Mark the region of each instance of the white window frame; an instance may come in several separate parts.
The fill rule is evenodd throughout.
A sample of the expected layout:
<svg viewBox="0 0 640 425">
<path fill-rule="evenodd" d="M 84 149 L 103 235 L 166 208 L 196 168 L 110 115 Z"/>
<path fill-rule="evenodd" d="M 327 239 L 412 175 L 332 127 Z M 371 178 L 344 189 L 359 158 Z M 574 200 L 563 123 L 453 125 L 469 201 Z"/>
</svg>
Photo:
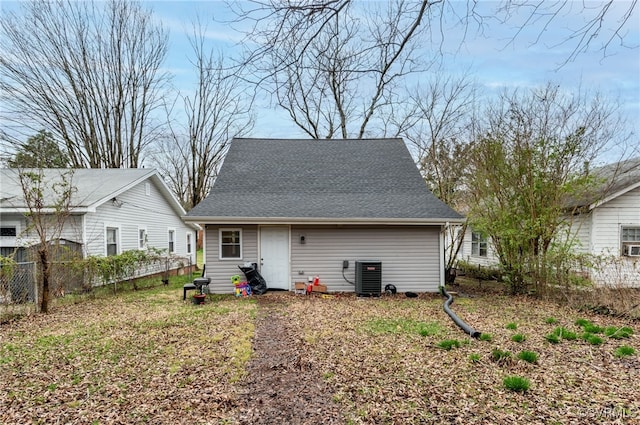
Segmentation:
<svg viewBox="0 0 640 425">
<path fill-rule="evenodd" d="M 175 228 L 168 228 L 167 233 L 168 251 L 169 255 L 176 252 L 176 246 L 177 240 L 176 235 L 177 233 Z"/>
<path fill-rule="evenodd" d="M 477 257 L 482 257 L 484 258 L 488 256 L 488 244 L 487 237 L 480 232 L 476 231 L 472 231 L 471 242 L 471 255 Z"/>
<path fill-rule="evenodd" d="M 116 251 L 114 255 L 119 255 L 121 252 L 121 238 L 120 225 L 115 225 L 109 224 L 105 226 L 104 238 L 105 244 L 105 256 L 109 256 L 109 248 L 108 250 L 109 243 L 108 234 L 109 230 L 115 230 L 115 239 Z"/>
<path fill-rule="evenodd" d="M 189 255 L 193 253 L 193 241 L 194 237 L 193 236 L 193 232 L 186 232 L 186 254 Z"/>
<path fill-rule="evenodd" d="M 627 256 L 629 255 L 626 247 L 630 245 L 640 245 L 640 225 L 622 225 L 620 229 L 620 251 L 622 256 Z M 625 239 L 625 232 L 629 232 L 630 230 L 635 234 L 631 237 L 627 236 Z"/>
<path fill-rule="evenodd" d="M 138 229 L 138 249 L 140 250 L 144 250 L 148 249 L 148 234 L 147 227 L 145 226 L 139 226 Z M 144 238 L 141 238 L 141 232 L 144 232 Z"/>
<path fill-rule="evenodd" d="M 145 182 L 145 194 L 146 196 L 150 196 L 151 194 L 151 183 L 149 182 Z"/>
<path fill-rule="evenodd" d="M 243 260 L 243 235 L 242 228 L 219 228 L 218 243 L 219 260 L 225 260 L 232 261 Z M 223 232 L 238 232 L 238 241 L 237 245 L 239 245 L 239 257 L 229 257 L 223 256 Z M 231 243 L 227 245 L 232 245 Z"/>
</svg>

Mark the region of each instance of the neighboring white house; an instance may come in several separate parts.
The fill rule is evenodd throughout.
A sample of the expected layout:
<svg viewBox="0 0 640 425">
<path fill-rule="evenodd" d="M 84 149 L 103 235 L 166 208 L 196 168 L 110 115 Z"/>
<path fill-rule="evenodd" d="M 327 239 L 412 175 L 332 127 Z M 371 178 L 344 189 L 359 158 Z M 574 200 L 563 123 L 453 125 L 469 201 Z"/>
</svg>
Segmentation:
<svg viewBox="0 0 640 425">
<path fill-rule="evenodd" d="M 600 258 L 596 265 L 588 274 L 594 283 L 605 286 L 631 286 L 640 287 L 640 157 L 594 169 L 592 173 L 602 182 L 597 189 L 583 199 L 571 202 L 567 207 L 576 213 L 568 219 L 576 239 L 576 248 L 579 252 L 591 254 Z M 460 258 L 472 264 L 487 265 L 494 265 L 498 263 L 497 258 L 494 254 L 490 240 L 472 229 L 468 229 L 461 249 Z"/>
<path fill-rule="evenodd" d="M 154 169 L 43 169 L 46 187 L 62 179 L 62 175 L 67 175 L 74 190 L 69 215 L 60 238 L 60 242 L 76 248 L 84 256 L 106 256 L 118 254 L 128 250 L 156 248 L 196 264 L 196 233 L 200 226 L 185 223 L 181 217 L 186 213 Z M 29 230 L 24 213 L 28 211 L 21 188 L 18 169 L 0 169 L 0 254 L 4 256 L 12 255 L 17 249 L 17 261 L 24 260 L 24 249 L 40 241 Z M 45 195 L 45 200 L 50 203 L 54 202 Z M 37 173 L 41 170 L 29 170 Z"/>
<path fill-rule="evenodd" d="M 433 195 L 428 189 L 402 139 L 315 140 L 233 139 L 217 179 L 208 197 L 188 213 L 185 220 L 205 226 L 205 258 L 207 274 L 212 280 L 209 288 L 217 292 L 232 292 L 230 277 L 240 273 L 237 265 L 256 262 L 270 289 L 292 290 L 294 281 L 306 282 L 310 276 L 317 276 L 330 292 L 356 290 L 358 265 L 381 262 L 381 285 L 394 284 L 399 291 L 436 291 L 444 282 L 444 227 L 449 223 L 460 223 L 464 218 Z"/>
</svg>

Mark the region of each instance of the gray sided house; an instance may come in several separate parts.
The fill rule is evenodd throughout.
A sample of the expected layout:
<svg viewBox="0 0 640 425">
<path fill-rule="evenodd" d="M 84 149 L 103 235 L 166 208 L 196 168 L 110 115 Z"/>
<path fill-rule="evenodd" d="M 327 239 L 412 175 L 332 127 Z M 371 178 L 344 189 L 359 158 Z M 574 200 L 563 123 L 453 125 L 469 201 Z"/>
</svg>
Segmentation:
<svg viewBox="0 0 640 425">
<path fill-rule="evenodd" d="M 232 142 L 217 179 L 208 197 L 188 213 L 185 220 L 205 226 L 205 259 L 208 277 L 212 278 L 211 290 L 226 294 L 234 290 L 229 277 L 240 273 L 238 266 L 248 262 L 257 264 L 270 289 L 292 290 L 294 282 L 307 282 L 308 278 L 318 276 L 329 292 L 354 291 L 355 269 L 355 261 L 380 261 L 382 266 L 382 286 L 393 283 L 399 291 L 434 292 L 444 283 L 443 227 L 448 223 L 460 223 L 463 217 L 438 199 L 429 191 L 402 139 L 326 140 L 236 139 Z M 348 261 L 348 268 L 343 267 L 344 261 Z"/>
<path fill-rule="evenodd" d="M 71 246 L 84 257 L 114 255 L 129 250 L 156 248 L 170 252 L 176 256 L 189 259 L 195 264 L 195 253 L 197 225 L 183 223 L 182 216 L 186 213 L 154 169 L 43 169 L 44 179 L 48 188 L 66 174 L 74 190 L 69 214 L 60 238 L 61 243 Z M 40 241 L 29 228 L 24 214 L 28 211 L 20 185 L 18 169 L 0 169 L 0 218 L 2 233 L 0 237 L 1 255 L 8 256 L 16 249 L 20 251 Z M 53 198 L 45 193 L 45 202 L 53 203 Z M 41 170 L 28 170 L 37 173 Z M 52 206 L 46 205 L 45 211 Z"/>
</svg>

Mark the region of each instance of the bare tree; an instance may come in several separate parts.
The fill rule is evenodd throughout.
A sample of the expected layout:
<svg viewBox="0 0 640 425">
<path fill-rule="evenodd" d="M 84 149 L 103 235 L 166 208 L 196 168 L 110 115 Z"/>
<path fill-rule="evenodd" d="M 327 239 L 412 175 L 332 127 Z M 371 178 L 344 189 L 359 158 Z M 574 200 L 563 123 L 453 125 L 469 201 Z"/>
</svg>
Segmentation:
<svg viewBox="0 0 640 425">
<path fill-rule="evenodd" d="M 206 197 L 216 176 L 231 138 L 242 135 L 253 127 L 253 119 L 250 113 L 251 97 L 244 92 L 239 75 L 225 68 L 224 57 L 206 48 L 206 28 L 197 23 L 190 41 L 194 56 L 191 62 L 197 75 L 197 85 L 193 94 L 181 96 L 182 101 L 187 120 L 186 129 L 169 122 L 170 133 L 158 154 L 154 155 L 154 159 L 167 182 L 187 211 Z"/>
<path fill-rule="evenodd" d="M 425 24 L 429 22 L 426 16 L 444 2 L 418 2 L 364 3 L 354 6 L 347 0 L 305 2 L 298 5 L 273 1 L 253 2 L 253 9 L 235 9 L 240 19 L 254 23 L 247 35 L 251 45 L 258 47 L 248 52 L 244 62 L 252 71 L 253 81 L 263 90 L 272 94 L 276 104 L 286 110 L 296 125 L 312 138 L 361 138 L 372 132 L 370 128 L 375 125 L 383 126 L 377 119 L 385 116 L 393 103 L 398 101 L 400 94 L 397 90 L 401 81 L 411 74 L 428 68 L 430 62 L 416 53 L 417 41 L 421 36 L 427 36 Z"/>
<path fill-rule="evenodd" d="M 76 190 L 72 183 L 73 170 L 61 170 L 54 176 L 45 176 L 43 169 L 25 170 L 17 170 L 17 175 L 24 199 L 26 210 L 25 215 L 27 219 L 27 233 L 34 233 L 37 241 L 36 246 L 39 282 L 41 290 L 40 310 L 46 314 L 49 310 L 52 253 L 53 246 L 56 246 L 64 229 L 65 223 L 71 212 L 71 203 L 73 195 Z"/>
<path fill-rule="evenodd" d="M 0 27 L 3 43 L 3 53 L 0 57 L 0 89 L 4 94 L 6 110 L 4 120 L 34 129 L 47 128 L 57 140 L 63 141 L 74 167 L 138 167 L 142 161 L 141 153 L 156 137 L 158 129 L 152 114 L 163 102 L 164 89 L 168 76 L 161 68 L 167 52 L 167 34 L 139 4 L 124 0 L 111 0 L 104 2 L 63 0 L 51 1 L 34 1 L 22 5 L 21 13 L 7 12 L 0 17 Z"/>
<path fill-rule="evenodd" d="M 581 54 L 593 49 L 600 50 L 605 58 L 613 45 L 631 48 L 639 48 L 637 39 L 629 42 L 628 26 L 638 25 L 638 0 L 623 1 L 609 0 L 598 2 L 555 1 L 551 2 L 524 0 L 506 0 L 502 1 L 491 16 L 482 16 L 476 13 L 475 18 L 488 24 L 493 19 L 497 19 L 499 24 L 510 23 L 514 31 L 510 43 L 519 38 L 526 28 L 532 29 L 537 35 L 536 39 L 530 42 L 534 44 L 543 42 L 551 48 L 568 47 L 568 54 L 558 66 L 562 66 L 574 60 Z M 544 40 L 544 34 L 555 25 L 564 29 L 561 36 L 551 40 Z M 577 16 L 581 16 L 581 20 L 573 20 Z"/>
<path fill-rule="evenodd" d="M 418 166 L 430 190 L 441 200 L 460 212 L 467 213 L 469 209 L 468 198 L 465 188 L 466 166 L 470 150 L 468 139 L 469 127 L 474 108 L 476 89 L 472 81 L 465 75 L 458 77 L 438 73 L 425 86 L 419 85 L 412 91 L 409 102 L 413 108 L 402 118 L 402 122 L 394 123 L 414 151 Z M 445 264 L 447 283 L 453 283 L 455 276 L 455 263 L 462 244 L 467 222 L 460 226 L 450 226 L 446 228 Z"/>
</svg>

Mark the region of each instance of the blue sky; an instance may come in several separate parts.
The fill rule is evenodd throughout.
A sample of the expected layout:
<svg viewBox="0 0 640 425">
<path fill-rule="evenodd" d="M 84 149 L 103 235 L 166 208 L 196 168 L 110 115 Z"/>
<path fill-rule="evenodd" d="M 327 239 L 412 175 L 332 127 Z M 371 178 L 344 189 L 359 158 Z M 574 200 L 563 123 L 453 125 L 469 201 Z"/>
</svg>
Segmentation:
<svg viewBox="0 0 640 425">
<path fill-rule="evenodd" d="M 510 42 L 521 23 L 517 17 L 507 25 L 499 25 L 489 17 L 483 34 L 478 34 L 475 27 L 470 28 L 464 41 L 461 40 L 462 29 L 453 25 L 451 15 L 445 24 L 447 28 L 443 46 L 445 53 L 445 69 L 451 72 L 467 70 L 480 86 L 484 94 L 488 96 L 502 88 L 528 88 L 542 86 L 551 81 L 570 93 L 579 89 L 600 90 L 610 99 L 621 101 L 621 109 L 635 134 L 634 140 L 640 140 L 640 47 L 640 6 L 636 8 L 625 29 L 624 42 L 628 47 L 621 47 L 617 39 L 612 42 L 605 55 L 599 47 L 611 35 L 607 28 L 615 24 L 621 12 L 627 9 L 629 1 L 617 0 L 614 5 L 605 26 L 586 52 L 579 54 L 575 59 L 561 66 L 572 53 L 572 45 L 558 42 L 566 39 L 570 29 L 584 24 L 583 1 L 569 1 L 562 15 L 543 31 L 542 25 L 532 25 L 525 28 L 514 41 Z M 227 3 L 218 0 L 196 1 L 143 1 L 170 32 L 170 46 L 166 66 L 174 76 L 174 85 L 186 93 L 192 88 L 195 74 L 188 60 L 192 53 L 187 39 L 196 18 L 208 26 L 207 39 L 213 47 L 223 50 L 228 57 L 238 52 L 243 37 L 232 30 L 228 23 L 219 23 L 230 18 Z M 256 123 L 250 137 L 305 137 L 290 120 L 284 111 L 271 108 L 264 101 L 255 106 Z M 19 2 L 4 0 L 1 5 L 4 10 L 16 9 Z M 463 1 L 448 2 L 455 9 L 464 10 L 469 2 Z M 479 6 L 491 10 L 497 3 L 483 0 Z M 599 10 L 596 3 L 587 2 L 588 12 L 592 14 Z"/>
<path fill-rule="evenodd" d="M 526 27 L 514 42 L 509 43 L 519 25 L 517 19 L 508 25 L 489 24 L 481 36 L 471 29 L 465 41 L 461 43 L 461 30 L 452 27 L 446 34 L 444 48 L 458 53 L 446 55 L 446 68 L 453 71 L 467 69 L 480 85 L 489 94 L 503 87 L 520 87 L 524 88 L 542 86 L 549 82 L 559 84 L 563 90 L 574 91 L 580 86 L 584 89 L 601 91 L 610 99 L 619 99 L 624 113 L 632 123 L 632 130 L 640 136 L 640 26 L 640 11 L 637 7 L 626 28 L 624 43 L 634 48 L 620 47 L 616 41 L 610 44 L 606 56 L 599 48 L 604 38 L 595 40 L 586 52 L 579 54 L 576 59 L 560 66 L 571 55 L 572 45 L 557 43 L 567 37 L 569 29 L 583 24 L 582 3 L 576 1 L 561 17 L 543 31 L 540 25 Z M 231 54 L 238 48 L 234 45 L 241 40 L 240 36 L 232 31 L 229 25 L 213 21 L 229 19 L 227 5 L 221 1 L 151 1 L 146 2 L 171 33 L 171 46 L 167 65 L 176 76 L 176 86 L 189 88 L 189 80 L 192 73 L 187 58 L 190 53 L 186 37 L 196 16 L 209 27 L 208 41 Z M 256 137 L 289 137 L 302 136 L 283 112 L 264 107 L 256 111 L 258 120 L 251 136 Z M 614 6 L 624 10 L 629 2 L 621 1 Z M 466 2 L 454 3 L 454 7 L 466 7 Z M 611 15 L 611 26 L 617 17 L 614 10 Z M 496 5 L 492 2 L 484 2 L 486 6 Z M 600 35 L 608 37 L 604 28 Z"/>
</svg>

